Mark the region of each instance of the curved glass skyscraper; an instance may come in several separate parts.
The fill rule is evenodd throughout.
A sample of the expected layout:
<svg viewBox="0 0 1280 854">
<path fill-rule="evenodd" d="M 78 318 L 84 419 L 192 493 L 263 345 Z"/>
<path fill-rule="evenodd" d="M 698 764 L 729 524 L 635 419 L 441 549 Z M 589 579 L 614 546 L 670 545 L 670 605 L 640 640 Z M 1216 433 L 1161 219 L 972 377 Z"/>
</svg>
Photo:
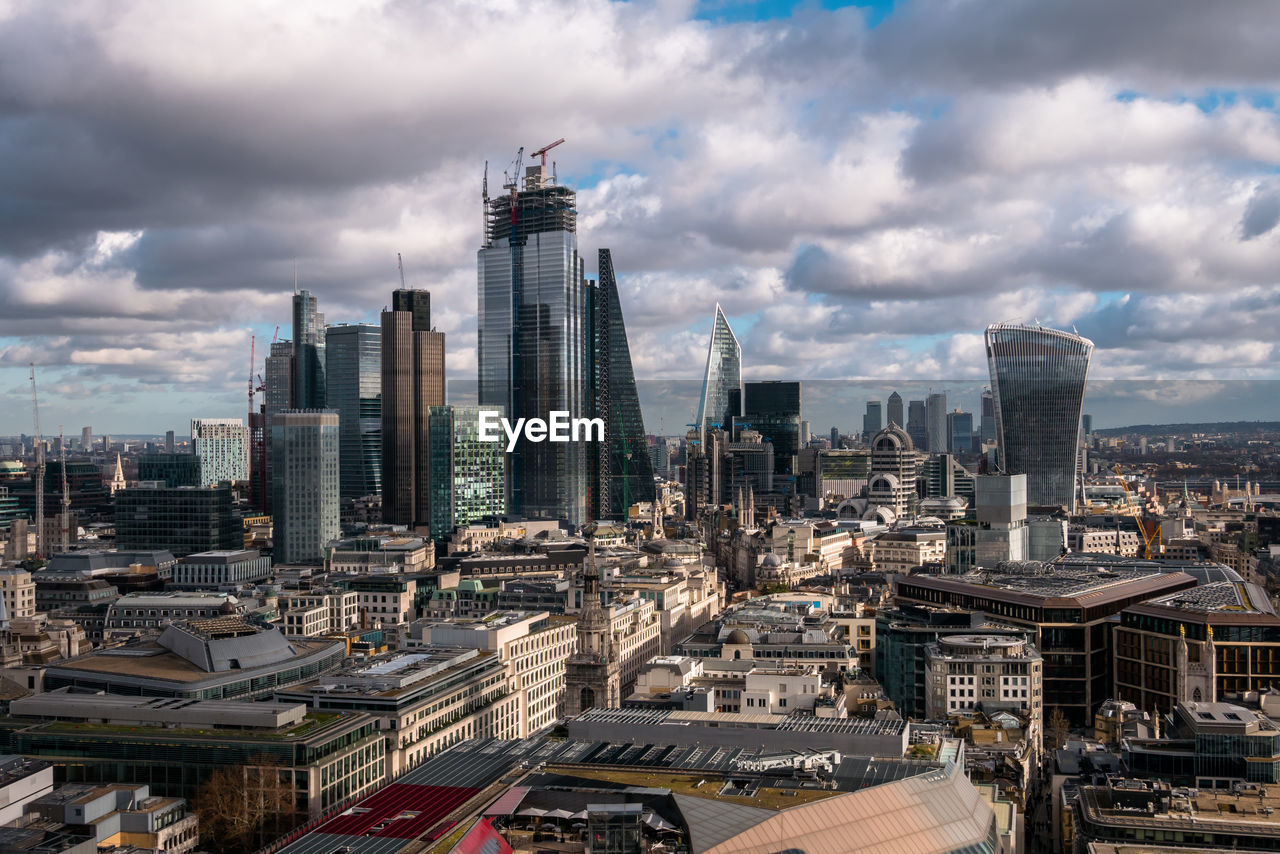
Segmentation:
<svg viewBox="0 0 1280 854">
<path fill-rule="evenodd" d="M 727 430 L 731 429 L 733 417 L 742 417 L 741 347 L 730 327 L 721 307 L 717 304 L 697 419 L 699 431 L 704 442 L 708 427 L 722 427 Z M 730 396 L 731 390 L 737 390 L 737 411 L 732 411 Z"/>
<path fill-rule="evenodd" d="M 1075 334 L 1043 327 L 1017 324 L 995 324 L 986 329 L 986 349 L 993 395 L 997 443 L 1001 468 L 1007 474 L 1027 474 L 1027 505 L 1073 507 L 1079 463 L 1080 429 L 1084 393 L 1093 343 Z"/>
</svg>

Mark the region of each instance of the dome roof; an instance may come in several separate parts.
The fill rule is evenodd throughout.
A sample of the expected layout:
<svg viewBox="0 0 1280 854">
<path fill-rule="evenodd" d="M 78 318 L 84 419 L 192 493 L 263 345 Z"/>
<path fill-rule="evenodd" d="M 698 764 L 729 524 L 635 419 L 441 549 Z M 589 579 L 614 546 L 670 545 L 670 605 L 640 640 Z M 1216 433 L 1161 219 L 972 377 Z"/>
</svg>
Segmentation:
<svg viewBox="0 0 1280 854">
<path fill-rule="evenodd" d="M 872 447 L 876 450 L 889 450 L 900 449 L 906 451 L 914 450 L 913 442 L 907 432 L 892 422 L 891 424 L 881 430 L 873 436 Z M 882 441 L 889 443 L 882 447 Z"/>
<path fill-rule="evenodd" d="M 764 557 L 761 563 L 762 566 L 773 567 L 781 566 L 782 562 L 781 558 L 776 553 L 770 553 Z"/>
<path fill-rule="evenodd" d="M 740 628 L 734 628 L 728 635 L 724 642 L 728 644 L 737 644 L 746 645 L 751 643 L 750 639 L 746 632 Z"/>
</svg>

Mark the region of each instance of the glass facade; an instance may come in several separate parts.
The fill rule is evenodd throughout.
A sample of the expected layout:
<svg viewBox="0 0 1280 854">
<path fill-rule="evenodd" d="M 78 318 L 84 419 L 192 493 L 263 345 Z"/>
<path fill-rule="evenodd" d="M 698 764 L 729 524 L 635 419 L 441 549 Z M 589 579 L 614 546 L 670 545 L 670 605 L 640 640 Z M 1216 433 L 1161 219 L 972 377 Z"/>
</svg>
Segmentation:
<svg viewBox="0 0 1280 854">
<path fill-rule="evenodd" d="M 440 537 L 452 532 L 458 527 L 505 514 L 505 446 L 500 442 L 479 441 L 479 407 L 432 406 L 429 415 L 430 453 L 430 528 L 433 536 Z"/>
<path fill-rule="evenodd" d="M 193 454 L 158 453 L 140 455 L 138 459 L 138 481 L 162 481 L 166 487 L 195 486 L 200 485 L 200 473 L 199 458 Z"/>
<path fill-rule="evenodd" d="M 992 389 L 1000 467 L 1007 474 L 1027 474 L 1028 505 L 1073 508 L 1079 462 L 1081 413 L 1088 369 L 1093 346 L 1092 341 L 1071 333 L 1035 326 L 996 324 L 986 330 L 986 347 Z"/>
<path fill-rule="evenodd" d="M 299 409 L 323 409 L 326 405 L 325 352 L 326 346 L 324 316 L 318 310 L 316 297 L 304 289 L 294 295 L 292 304 L 293 340 L 293 371 L 292 384 L 293 398 L 292 407 Z"/>
<path fill-rule="evenodd" d="M 588 358 L 589 386 L 593 415 L 602 419 L 606 426 L 604 444 L 594 443 L 588 447 L 589 464 L 592 470 L 592 485 L 598 492 L 591 509 L 595 518 L 623 518 L 629 506 L 635 502 L 655 500 L 653 460 L 649 453 L 610 250 L 600 249 L 598 259 L 599 278 L 597 287 L 588 291 L 591 323 L 591 351 Z"/>
<path fill-rule="evenodd" d="M 551 411 L 567 411 L 573 419 L 589 412 L 587 362 L 590 324 L 583 263 L 578 253 L 576 229 L 576 194 L 568 188 L 551 185 L 535 177 L 526 180 L 524 192 L 487 201 L 488 234 L 478 254 L 478 404 L 485 409 L 503 408 L 510 420 L 534 418 L 549 420 Z M 509 456 L 509 511 L 531 518 L 556 519 L 579 525 L 588 519 L 588 460 L 585 442 L 520 442 Z"/>
<path fill-rule="evenodd" d="M 276 416 L 272 425 L 272 446 L 274 457 L 272 473 L 274 563 L 279 564 L 318 564 L 323 562 L 325 547 L 340 536 L 338 497 L 339 487 L 339 417 L 336 413 L 285 411 Z"/>
<path fill-rule="evenodd" d="M 348 501 L 381 492 L 382 447 L 381 396 L 381 328 L 374 325 L 341 325 L 328 327 L 326 331 L 326 396 L 329 407 L 337 412 L 339 417 L 340 499 Z"/>
<path fill-rule="evenodd" d="M 742 386 L 741 372 L 742 364 L 741 347 L 720 307 L 717 303 L 704 378 L 697 421 L 703 442 L 708 428 L 730 429 L 733 418 L 742 416 L 741 402 L 736 410 L 731 406 L 730 393 L 736 389 L 741 396 Z"/>
<path fill-rule="evenodd" d="M 867 401 L 866 411 L 863 417 L 863 424 L 862 431 L 867 442 L 884 427 L 883 418 L 883 405 L 880 400 Z"/>
<path fill-rule="evenodd" d="M 895 424 L 900 427 L 905 428 L 906 424 L 904 417 L 904 404 L 901 395 L 895 391 L 889 396 L 887 404 L 886 416 L 888 424 Z"/>
<path fill-rule="evenodd" d="M 116 548 L 120 550 L 165 550 L 178 557 L 206 551 L 239 549 L 243 547 L 243 528 L 240 515 L 234 510 L 234 494 L 229 484 L 214 487 L 135 488 L 118 491 L 115 498 Z"/>
</svg>

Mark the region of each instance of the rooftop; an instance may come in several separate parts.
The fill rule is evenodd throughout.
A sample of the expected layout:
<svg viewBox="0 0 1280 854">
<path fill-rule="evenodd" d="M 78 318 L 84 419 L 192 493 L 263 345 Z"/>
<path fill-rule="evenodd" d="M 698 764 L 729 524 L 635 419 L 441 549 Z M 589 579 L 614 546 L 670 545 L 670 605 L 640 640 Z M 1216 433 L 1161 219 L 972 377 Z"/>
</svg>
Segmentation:
<svg viewBox="0 0 1280 854">
<path fill-rule="evenodd" d="M 1256 584 L 1228 581 L 1214 581 L 1153 599 L 1133 607 L 1137 609 L 1154 608 L 1219 615 L 1253 615 L 1271 617 L 1276 622 L 1280 622 L 1266 592 Z"/>
</svg>

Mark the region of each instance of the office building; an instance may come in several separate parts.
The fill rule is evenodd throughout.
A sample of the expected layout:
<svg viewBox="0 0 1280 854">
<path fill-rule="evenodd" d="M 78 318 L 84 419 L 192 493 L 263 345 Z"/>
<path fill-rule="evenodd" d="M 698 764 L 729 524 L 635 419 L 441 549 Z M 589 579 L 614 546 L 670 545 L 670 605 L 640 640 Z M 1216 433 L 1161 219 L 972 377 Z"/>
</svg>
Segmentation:
<svg viewBox="0 0 1280 854">
<path fill-rule="evenodd" d="M 587 363 L 589 344 L 588 300 L 583 261 L 578 253 L 576 195 L 572 189 L 555 183 L 545 164 L 527 167 L 523 176 L 511 175 L 510 191 L 485 200 L 486 232 L 483 247 L 479 250 L 478 349 L 479 407 L 502 408 L 513 423 L 519 418 L 549 419 L 552 411 L 564 411 L 581 418 L 589 411 Z M 509 511 L 530 518 L 561 520 L 578 526 L 588 519 L 588 456 L 585 442 L 521 442 L 508 457 Z"/>
<path fill-rule="evenodd" d="M 912 400 L 908 402 L 907 425 L 901 425 L 911 438 L 915 448 L 922 451 L 926 450 L 928 434 L 926 404 L 924 400 Z"/>
<path fill-rule="evenodd" d="M 980 441 L 984 444 L 994 442 L 996 435 L 994 404 L 994 396 L 990 388 L 984 388 L 981 395 L 980 424 Z"/>
<path fill-rule="evenodd" d="M 949 443 L 948 447 L 952 454 L 970 454 L 975 450 L 973 442 L 973 413 L 964 412 L 957 409 L 947 414 L 947 431 Z"/>
<path fill-rule="evenodd" d="M 201 473 L 200 458 L 192 454 L 162 453 L 141 454 L 138 458 L 138 482 L 158 481 L 163 483 L 166 487 L 195 486 L 201 485 Z"/>
<path fill-rule="evenodd" d="M 175 454 L 175 431 L 171 430 L 167 430 L 165 438 L 165 453 L 170 454 Z"/>
<path fill-rule="evenodd" d="M 318 309 L 316 297 L 306 290 L 294 294 L 292 304 L 292 339 L 293 345 L 292 408 L 302 410 L 320 410 L 326 408 L 326 338 L 324 316 Z"/>
<path fill-rule="evenodd" d="M 198 817 L 188 811 L 186 800 L 179 798 L 153 797 L 148 786 L 124 783 L 107 786 L 68 784 L 35 799 L 25 806 L 23 820 L 14 822 L 0 831 L 6 845 L 21 850 L 78 854 L 99 851 L 132 851 L 141 854 L 184 854 L 199 848 Z"/>
<path fill-rule="evenodd" d="M 883 404 L 878 400 L 871 400 L 866 402 L 866 411 L 863 417 L 863 427 L 862 431 L 864 440 L 868 441 L 883 428 Z"/>
<path fill-rule="evenodd" d="M 741 347 L 728 322 L 719 304 L 717 304 L 714 319 L 697 418 L 698 429 L 704 440 L 707 430 L 713 428 L 730 429 L 733 418 L 743 416 L 743 411 L 732 407 L 731 392 L 736 389 L 741 396 L 742 384 L 742 356 Z"/>
<path fill-rule="evenodd" d="M 886 412 L 887 424 L 895 424 L 900 427 L 906 428 L 903 399 L 897 391 L 893 391 L 890 395 L 887 402 Z"/>
<path fill-rule="evenodd" d="M 878 432 L 872 439 L 872 453 L 867 488 L 868 505 L 877 509 L 883 521 L 891 523 L 897 520 L 914 514 L 917 500 L 916 480 L 919 472 L 920 458 L 909 435 L 901 427 L 889 426 Z"/>
<path fill-rule="evenodd" d="M 82 430 L 79 447 L 82 452 L 89 452 L 92 447 L 92 426 L 84 426 Z"/>
<path fill-rule="evenodd" d="M 1237 783 L 1280 784 L 1280 729 L 1269 714 L 1230 703 L 1207 701 L 1182 701 L 1175 704 L 1162 719 L 1168 722 L 1162 738 L 1158 729 L 1151 738 L 1131 737 L 1126 739 L 1123 746 L 1125 765 L 1135 776 L 1160 778 L 1173 784 L 1224 790 Z"/>
<path fill-rule="evenodd" d="M 325 333 L 326 383 L 327 408 L 337 412 L 339 419 L 340 500 L 346 502 L 381 492 L 382 425 L 381 417 L 381 328 L 375 325 L 344 325 L 328 326 Z"/>
<path fill-rule="evenodd" d="M 121 550 L 164 550 L 177 557 L 208 551 L 241 549 L 244 537 L 241 517 L 235 506 L 233 490 L 229 484 L 195 487 L 167 487 L 155 482 L 145 483 L 120 491 L 115 495 L 115 546 Z"/>
<path fill-rule="evenodd" d="M 981 475 L 974 478 L 975 488 L 974 513 L 972 517 L 952 522 L 947 525 L 947 572 L 954 574 L 962 574 L 977 568 L 993 568 L 1005 561 L 1020 561 L 1028 559 L 1029 539 L 1026 505 L 1026 475 Z"/>
<path fill-rule="evenodd" d="M 508 456 L 502 443 L 479 440 L 479 409 L 475 407 L 447 406 L 431 406 L 429 414 L 430 451 L 429 455 L 430 515 L 428 521 L 432 536 L 438 539 L 450 534 L 456 529 L 488 519 L 497 519 L 505 514 L 505 463 Z"/>
<path fill-rule="evenodd" d="M 444 405 L 444 334 L 433 330 L 431 324 L 429 291 L 400 289 L 393 292 L 391 310 L 381 313 L 381 394 L 381 468 L 382 518 L 385 523 L 409 526 L 428 526 L 430 517 L 429 444 L 428 422 L 430 407 Z"/>
<path fill-rule="evenodd" d="M 272 444 L 274 463 L 272 477 L 274 562 L 278 564 L 321 564 L 326 546 L 340 536 L 339 513 L 339 416 L 331 412 L 284 411 L 275 416 L 272 426 Z"/>
<path fill-rule="evenodd" d="M 238 482 L 247 481 L 249 477 L 249 436 L 248 429 L 241 419 L 222 418 L 218 419 L 193 419 L 191 423 L 193 454 L 199 461 L 200 475 L 199 485 L 207 486 L 225 482 Z"/>
<path fill-rule="evenodd" d="M 947 634 L 926 649 L 926 718 L 941 719 L 956 713 L 1011 711 L 1030 716 L 1037 739 L 1043 720 L 1043 700 L 1042 689 L 1043 663 L 1041 654 L 1023 638 L 1001 635 L 969 634 Z"/>
<path fill-rule="evenodd" d="M 310 714 L 304 705 L 267 702 L 254 703 L 129 696 L 94 696 L 44 693 L 14 701 L 8 718 L 10 750 L 60 765 L 68 783 L 147 785 L 156 796 L 196 799 L 201 785 L 219 768 L 240 767 L 263 773 L 286 773 L 295 788 L 296 814 L 281 818 L 287 827 L 317 818 L 337 804 L 381 786 L 387 774 L 383 741 L 374 717 L 363 713 Z"/>
<path fill-rule="evenodd" d="M 949 448 L 949 437 L 947 427 L 947 400 L 945 392 L 931 393 L 927 397 L 925 403 L 925 417 L 926 439 L 924 450 L 933 453 L 945 453 Z"/>
<path fill-rule="evenodd" d="M 610 251 L 600 248 L 598 285 L 587 290 L 592 328 L 588 363 L 591 412 L 605 423 L 604 442 L 591 442 L 587 448 L 589 472 L 589 509 L 593 518 L 625 519 L 630 506 L 638 502 L 651 502 L 655 499 L 654 470 L 647 448 L 646 436 Z"/>
<path fill-rule="evenodd" d="M 254 549 L 239 549 L 235 550 L 202 552 L 186 556 L 174 566 L 171 586 L 178 589 L 195 590 L 238 589 L 268 580 L 271 576 L 271 560 Z"/>
<path fill-rule="evenodd" d="M 1088 370 L 1093 347 L 1092 342 L 1075 334 L 1041 327 L 998 323 L 987 328 L 985 338 L 995 414 L 999 463 L 1004 474 L 1027 473 L 1029 506 L 1074 508 L 1079 464 L 1081 417 Z"/>
<path fill-rule="evenodd" d="M 739 442 L 747 430 L 760 434 L 761 440 L 771 445 L 773 452 L 774 474 L 787 478 L 794 477 L 800 448 L 801 383 L 788 381 L 760 381 L 745 383 L 740 394 L 736 389 L 730 389 L 730 410 L 743 412 L 742 418 L 734 418 L 734 435 Z M 740 398 L 744 403 L 738 405 Z"/>
<path fill-rule="evenodd" d="M 1142 601 L 1194 587 L 1197 579 L 1185 573 L 1163 569 L 1155 561 L 1138 565 L 1090 560 L 1088 556 L 1073 556 L 1072 562 L 1009 562 L 985 573 L 980 577 L 920 576 L 899 579 L 894 590 L 899 602 L 963 608 L 1036 629 L 1035 646 L 1045 655 L 1044 684 L 1046 709 L 1057 707 L 1078 726 L 1092 721 L 1095 710 L 1113 693 L 1113 652 L 1111 627 L 1117 614 Z"/>
</svg>

